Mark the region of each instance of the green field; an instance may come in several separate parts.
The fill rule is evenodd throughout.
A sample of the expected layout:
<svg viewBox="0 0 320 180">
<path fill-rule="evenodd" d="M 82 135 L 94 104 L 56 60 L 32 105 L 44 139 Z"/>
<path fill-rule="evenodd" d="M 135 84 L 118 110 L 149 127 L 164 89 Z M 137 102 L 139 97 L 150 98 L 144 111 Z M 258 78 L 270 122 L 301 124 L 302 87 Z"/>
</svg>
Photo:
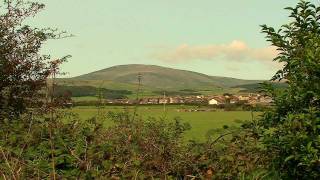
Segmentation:
<svg viewBox="0 0 320 180">
<path fill-rule="evenodd" d="M 252 114 L 252 113 L 248 111 L 227 111 L 210 109 L 213 111 L 211 112 L 185 112 L 185 110 L 196 109 L 196 107 L 192 106 L 167 106 L 165 112 L 163 106 L 138 106 L 138 112 L 139 116 L 143 118 L 154 117 L 166 117 L 167 121 L 172 121 L 176 117 L 180 117 L 183 122 L 187 122 L 191 125 L 192 129 L 185 134 L 185 138 L 188 140 L 193 139 L 191 140 L 201 141 L 205 140 L 206 133 L 210 130 L 223 127 L 224 125 L 233 126 L 240 126 L 239 122 L 252 119 L 252 115 L 256 119 L 260 114 L 256 112 Z M 82 107 L 76 107 L 72 109 L 73 112 L 78 113 L 81 119 L 84 120 L 93 117 L 98 114 L 98 110 L 96 107 L 88 106 Z M 102 112 L 115 111 L 123 111 L 125 107 L 119 106 L 107 106 L 103 108 Z M 110 126 L 113 122 L 106 120 L 105 125 Z M 126 107 L 132 110 L 134 108 L 132 107 Z"/>
</svg>

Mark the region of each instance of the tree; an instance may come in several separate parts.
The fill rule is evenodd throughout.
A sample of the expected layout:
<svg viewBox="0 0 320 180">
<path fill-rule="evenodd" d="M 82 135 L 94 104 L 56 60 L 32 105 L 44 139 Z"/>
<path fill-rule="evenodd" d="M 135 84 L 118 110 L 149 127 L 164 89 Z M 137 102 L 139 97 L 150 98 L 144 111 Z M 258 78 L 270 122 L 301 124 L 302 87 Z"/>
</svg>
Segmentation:
<svg viewBox="0 0 320 180">
<path fill-rule="evenodd" d="M 278 155 L 275 155 L 272 166 L 279 170 L 283 178 L 306 179 L 320 178 L 320 74 L 320 8 L 309 2 L 301 1 L 294 7 L 285 8 L 291 12 L 290 17 L 294 20 L 290 23 L 282 26 L 279 30 L 263 25 L 262 32 L 266 34 L 267 39 L 272 45 L 277 47 L 279 54 L 274 60 L 278 62 L 284 63 L 284 67 L 275 74 L 272 80 L 285 80 L 288 85 L 288 87 L 282 91 L 277 91 L 271 86 L 264 87 L 266 91 L 274 100 L 274 109 L 265 112 L 260 123 L 262 130 L 261 136 L 263 141 L 269 152 L 274 152 Z"/>
<path fill-rule="evenodd" d="M 43 43 L 49 39 L 55 39 L 65 37 L 65 32 L 57 33 L 57 30 L 48 28 L 44 29 L 34 28 L 24 24 L 24 22 L 27 18 L 32 17 L 44 8 L 43 4 L 21 0 L 4 0 L 1 7 L 4 13 L 0 14 L 0 120 L 5 118 L 10 119 L 17 116 L 26 111 L 28 107 L 36 107 L 44 98 L 40 92 L 46 84 L 48 77 L 54 72 L 58 72 L 59 64 L 66 59 L 64 58 L 57 60 L 51 60 L 49 55 L 41 55 L 39 52 Z"/>
</svg>

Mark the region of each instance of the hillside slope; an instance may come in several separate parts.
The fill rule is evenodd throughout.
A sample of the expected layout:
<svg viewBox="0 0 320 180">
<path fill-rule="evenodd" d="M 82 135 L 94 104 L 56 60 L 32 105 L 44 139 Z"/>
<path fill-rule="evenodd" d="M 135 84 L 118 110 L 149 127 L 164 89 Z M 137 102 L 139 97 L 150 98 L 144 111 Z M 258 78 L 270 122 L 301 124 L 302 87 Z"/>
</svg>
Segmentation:
<svg viewBox="0 0 320 180">
<path fill-rule="evenodd" d="M 152 65 L 147 65 L 134 64 L 130 65 L 121 65 L 108 68 L 87 74 L 72 78 L 72 81 L 100 81 L 113 82 L 125 84 L 137 84 L 137 77 L 140 72 L 142 76 L 142 82 L 143 86 L 151 88 L 162 89 L 205 89 L 224 88 L 228 88 L 241 85 L 248 84 L 252 84 L 262 82 L 261 80 L 244 80 L 232 78 L 211 76 L 195 72 L 164 67 Z"/>
</svg>

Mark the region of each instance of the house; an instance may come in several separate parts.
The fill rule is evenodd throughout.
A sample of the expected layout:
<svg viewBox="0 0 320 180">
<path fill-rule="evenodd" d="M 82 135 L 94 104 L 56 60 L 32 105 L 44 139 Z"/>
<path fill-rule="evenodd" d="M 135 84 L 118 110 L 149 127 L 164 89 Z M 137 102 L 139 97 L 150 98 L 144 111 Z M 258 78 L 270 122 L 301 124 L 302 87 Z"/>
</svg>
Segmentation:
<svg viewBox="0 0 320 180">
<path fill-rule="evenodd" d="M 130 99 L 126 100 L 124 104 L 130 104 L 128 105 L 138 104 L 139 100 L 133 100 Z"/>
<path fill-rule="evenodd" d="M 149 98 L 148 100 L 148 104 L 159 104 L 159 98 Z"/>
<path fill-rule="evenodd" d="M 237 96 L 233 96 L 229 99 L 230 103 L 231 104 L 235 104 L 239 102 L 239 98 L 235 97 Z"/>
<path fill-rule="evenodd" d="M 128 101 L 130 100 L 126 99 L 114 99 L 116 100 L 112 100 L 107 103 L 114 104 L 128 104 Z"/>
<path fill-rule="evenodd" d="M 257 104 L 257 100 L 253 99 L 249 99 L 251 100 L 248 100 L 246 104 L 251 105 L 256 105 Z"/>
<path fill-rule="evenodd" d="M 182 98 L 178 97 L 171 97 L 169 98 L 170 102 L 168 103 L 173 104 L 183 104 L 184 102 L 184 100 Z"/>
<path fill-rule="evenodd" d="M 206 100 L 203 98 L 198 98 L 195 96 L 187 96 L 189 97 L 185 97 L 184 100 L 184 104 L 201 104 L 206 103 Z"/>
<path fill-rule="evenodd" d="M 148 99 L 146 98 L 142 98 L 144 99 L 140 99 L 140 104 L 146 105 L 147 103 L 148 105 Z"/>
<path fill-rule="evenodd" d="M 267 96 L 260 96 L 259 99 L 259 103 L 264 104 L 269 104 L 273 103 L 273 99 L 271 97 Z"/>
<path fill-rule="evenodd" d="M 203 95 L 199 95 L 195 97 L 198 99 L 203 99 L 205 97 Z"/>
<path fill-rule="evenodd" d="M 218 101 L 215 99 L 210 99 L 208 102 L 209 105 L 218 105 Z"/>
<path fill-rule="evenodd" d="M 211 98 L 208 100 L 208 104 L 211 105 L 220 105 L 225 104 L 225 100 L 223 98 L 219 97 L 213 97 L 215 98 Z"/>
<path fill-rule="evenodd" d="M 168 98 L 160 98 L 159 100 L 159 104 L 166 104 L 170 102 L 170 99 Z"/>
<path fill-rule="evenodd" d="M 241 101 L 247 101 L 251 98 L 248 96 L 243 96 L 241 95 L 237 98 Z"/>
</svg>

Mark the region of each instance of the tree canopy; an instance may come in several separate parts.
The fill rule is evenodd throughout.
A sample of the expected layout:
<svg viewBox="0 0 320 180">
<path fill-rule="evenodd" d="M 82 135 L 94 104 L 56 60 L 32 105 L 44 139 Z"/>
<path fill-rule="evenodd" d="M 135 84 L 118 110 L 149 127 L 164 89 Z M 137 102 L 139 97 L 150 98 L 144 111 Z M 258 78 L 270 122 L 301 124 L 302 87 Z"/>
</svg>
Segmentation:
<svg viewBox="0 0 320 180">
<path fill-rule="evenodd" d="M 1 7 L 0 22 L 0 119 L 6 117 L 7 119 L 25 112 L 27 107 L 31 107 L 38 106 L 41 94 L 40 91 L 45 85 L 49 76 L 54 72 L 58 72 L 59 64 L 66 59 L 62 58 L 57 60 L 52 60 L 49 55 L 41 55 L 40 52 L 43 43 L 49 39 L 55 39 L 65 37 L 65 33 L 49 28 L 42 29 L 30 26 L 25 24 L 26 19 L 34 16 L 45 7 L 42 3 L 30 2 L 22 0 L 5 0 Z"/>
<path fill-rule="evenodd" d="M 279 30 L 263 25 L 262 32 L 266 34 L 267 39 L 272 45 L 277 47 L 279 54 L 274 60 L 279 62 L 284 63 L 284 67 L 275 74 L 272 80 L 285 80 L 289 86 L 282 91 L 277 91 L 269 85 L 266 90 L 274 100 L 274 108 L 264 113 L 264 116 L 261 121 L 262 133 L 262 139 L 268 150 L 275 153 L 274 160 L 272 165 L 279 169 L 284 178 L 312 179 L 320 177 L 320 162 L 319 158 L 320 154 L 320 8 L 309 2 L 301 1 L 294 7 L 288 7 L 292 21 L 288 24 L 282 26 Z"/>
</svg>

